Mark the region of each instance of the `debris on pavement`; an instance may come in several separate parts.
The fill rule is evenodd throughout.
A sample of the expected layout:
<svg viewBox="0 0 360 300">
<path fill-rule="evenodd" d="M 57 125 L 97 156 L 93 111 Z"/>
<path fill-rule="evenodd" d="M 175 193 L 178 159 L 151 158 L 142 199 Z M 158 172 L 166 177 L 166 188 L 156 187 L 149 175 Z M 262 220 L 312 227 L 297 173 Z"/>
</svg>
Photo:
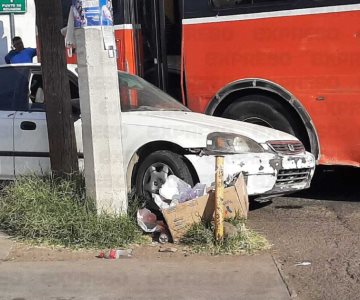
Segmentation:
<svg viewBox="0 0 360 300">
<path fill-rule="evenodd" d="M 112 249 L 107 253 L 106 253 L 103 251 L 102 251 L 98 254 L 97 258 L 113 259 L 126 258 L 131 258 L 133 250 L 131 249 L 125 249 L 127 250 L 121 249 Z"/>
<path fill-rule="evenodd" d="M 305 261 L 304 262 L 300 262 L 295 264 L 295 266 L 308 266 L 312 264 L 311 262 Z"/>
<path fill-rule="evenodd" d="M 159 190 L 159 194 L 151 194 L 154 201 L 163 215 L 165 222 L 157 219 L 157 216 L 148 209 L 144 208 L 137 211 L 137 222 L 144 232 L 149 233 L 160 233 L 157 240 L 161 243 L 167 243 L 172 239 L 173 242 L 178 242 L 192 224 L 204 221 L 212 221 L 214 216 L 215 204 L 214 198 L 215 196 L 213 189 L 208 191 L 205 184 L 198 183 L 193 187 L 174 175 L 170 175 Z M 224 218 L 233 218 L 238 217 L 246 219 L 248 214 L 249 204 L 244 175 L 240 173 L 226 179 L 228 187 L 224 191 L 224 198 L 223 202 L 224 212 Z M 225 235 L 229 237 L 235 236 L 238 232 L 235 226 L 228 223 L 225 229 Z"/>
<path fill-rule="evenodd" d="M 144 232 L 151 233 L 155 232 L 157 229 L 157 218 L 155 214 L 154 214 L 149 210 L 145 208 L 138 210 L 137 215 L 137 220 L 138 224 L 142 229 Z"/>
<path fill-rule="evenodd" d="M 138 224 L 142 229 L 144 232 L 149 233 L 154 233 L 153 237 L 156 237 L 155 233 L 159 233 L 158 237 L 158 241 L 163 244 L 167 243 L 171 240 L 171 236 L 167 225 L 162 220 L 158 220 L 156 215 L 149 210 L 145 208 L 143 209 L 138 210 L 137 215 L 137 220 Z"/>
<path fill-rule="evenodd" d="M 170 233 L 168 232 L 162 232 L 161 234 L 160 232 L 159 239 L 159 243 L 163 244 L 167 243 L 171 240 Z"/>
<path fill-rule="evenodd" d="M 188 184 L 179 178 L 174 175 L 170 175 L 162 186 L 159 191 L 160 196 L 164 199 L 171 200 L 171 203 L 183 203 L 192 199 L 200 197 L 206 194 L 206 184 L 197 183 L 193 188 Z"/>
<path fill-rule="evenodd" d="M 125 257 L 123 258 L 128 257 L 128 258 L 133 256 L 132 255 L 133 250 L 131 249 L 127 249 L 125 250 L 119 249 L 117 250 L 116 251 L 116 257 L 118 258 Z"/>
<path fill-rule="evenodd" d="M 153 199 L 156 204 L 159 208 L 160 210 L 175 206 L 179 203 L 177 201 L 173 201 L 165 199 L 165 198 L 158 194 L 152 194 Z"/>
<path fill-rule="evenodd" d="M 173 247 L 160 247 L 159 252 L 162 252 L 173 253 L 177 252 L 178 249 Z"/>
<path fill-rule="evenodd" d="M 176 200 L 179 202 L 184 200 L 191 191 L 191 186 L 179 178 L 173 175 L 169 175 L 166 181 L 162 186 L 159 191 L 159 193 L 163 198 L 171 200 Z"/>
</svg>

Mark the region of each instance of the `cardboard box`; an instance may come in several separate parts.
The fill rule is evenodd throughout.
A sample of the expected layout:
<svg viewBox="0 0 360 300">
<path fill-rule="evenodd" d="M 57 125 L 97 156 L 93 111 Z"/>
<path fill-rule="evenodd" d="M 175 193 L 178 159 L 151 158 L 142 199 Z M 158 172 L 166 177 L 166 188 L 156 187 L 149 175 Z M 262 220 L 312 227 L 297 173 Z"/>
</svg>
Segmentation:
<svg viewBox="0 0 360 300">
<path fill-rule="evenodd" d="M 201 220 L 207 221 L 211 221 L 214 215 L 215 201 L 215 197 L 214 192 L 210 192 L 209 194 L 180 204 L 174 207 L 162 210 L 163 214 L 168 226 L 174 242 L 178 242 L 181 237 L 185 234 L 192 224 L 201 222 Z M 234 186 L 229 187 L 224 190 L 224 202 L 223 200 L 224 214 L 224 218 L 231 218 L 236 216 L 244 218 L 247 218 L 249 207 L 249 203 L 244 178 L 241 174 L 237 180 Z"/>
</svg>

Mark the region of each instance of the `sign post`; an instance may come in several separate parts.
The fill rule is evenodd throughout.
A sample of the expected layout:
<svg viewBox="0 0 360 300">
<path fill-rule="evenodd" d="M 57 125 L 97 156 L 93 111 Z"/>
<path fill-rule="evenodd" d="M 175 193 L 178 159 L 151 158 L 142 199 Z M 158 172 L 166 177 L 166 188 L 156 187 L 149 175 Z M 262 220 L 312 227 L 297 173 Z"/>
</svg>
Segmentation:
<svg viewBox="0 0 360 300">
<path fill-rule="evenodd" d="M 112 23 L 112 5 L 111 0 L 73 0 L 71 9 L 74 17 L 75 34 L 78 63 L 80 101 L 82 116 L 82 124 L 86 188 L 88 196 L 95 200 L 98 213 L 127 214 L 127 202 L 126 179 L 123 158 L 122 145 L 121 114 L 117 67 L 115 53 L 115 41 Z"/>
<path fill-rule="evenodd" d="M 26 13 L 27 8 L 26 4 L 27 4 L 26 0 L 0 0 L 0 14 L 9 14 L 10 20 L 10 26 L 11 40 L 15 35 L 15 25 L 14 14 L 21 14 Z"/>
<path fill-rule="evenodd" d="M 15 36 L 15 21 L 14 14 L 12 13 L 9 14 L 10 18 L 10 32 L 11 38 L 12 40 Z"/>
</svg>

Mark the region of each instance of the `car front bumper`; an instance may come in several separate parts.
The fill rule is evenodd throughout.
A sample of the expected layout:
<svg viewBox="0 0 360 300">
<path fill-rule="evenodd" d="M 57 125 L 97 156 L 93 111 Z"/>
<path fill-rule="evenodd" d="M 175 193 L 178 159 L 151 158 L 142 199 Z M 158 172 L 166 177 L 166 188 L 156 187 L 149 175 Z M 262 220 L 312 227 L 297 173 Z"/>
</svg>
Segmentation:
<svg viewBox="0 0 360 300">
<path fill-rule="evenodd" d="M 247 191 L 250 196 L 267 196 L 280 194 L 284 194 L 301 190 L 309 187 L 314 173 L 315 165 L 315 157 L 310 153 L 306 152 L 305 154 L 293 155 L 282 155 L 270 153 L 254 153 L 246 154 L 226 155 L 224 165 L 224 177 L 232 176 L 242 171 L 247 181 Z M 210 186 L 214 181 L 215 175 L 215 156 L 205 156 L 187 155 L 187 157 L 193 165 L 198 175 L 200 182 Z"/>
</svg>

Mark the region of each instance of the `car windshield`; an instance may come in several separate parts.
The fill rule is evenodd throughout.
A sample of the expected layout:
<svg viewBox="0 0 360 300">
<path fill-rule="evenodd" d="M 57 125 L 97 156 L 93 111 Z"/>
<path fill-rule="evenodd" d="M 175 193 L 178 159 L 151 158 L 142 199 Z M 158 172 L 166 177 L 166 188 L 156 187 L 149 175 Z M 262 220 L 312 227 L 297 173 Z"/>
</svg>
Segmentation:
<svg viewBox="0 0 360 300">
<path fill-rule="evenodd" d="M 139 111 L 189 111 L 187 108 L 173 98 L 162 91 L 141 78 L 140 77 L 121 72 L 118 72 L 118 76 L 120 93 L 121 104 L 121 108 L 123 112 Z"/>
</svg>

